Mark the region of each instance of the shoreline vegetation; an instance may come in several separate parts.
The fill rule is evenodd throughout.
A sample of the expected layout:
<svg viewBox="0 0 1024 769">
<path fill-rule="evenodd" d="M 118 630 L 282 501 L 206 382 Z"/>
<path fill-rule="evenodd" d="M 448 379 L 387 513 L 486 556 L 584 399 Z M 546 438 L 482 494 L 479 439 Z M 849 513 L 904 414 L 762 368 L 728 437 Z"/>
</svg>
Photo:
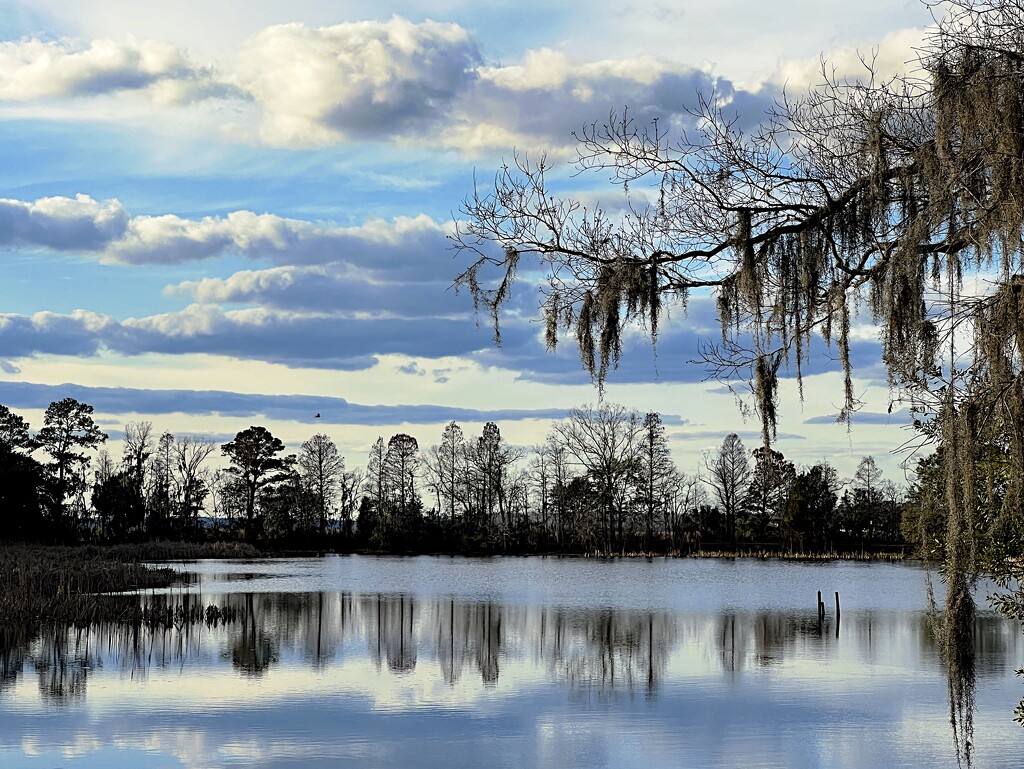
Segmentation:
<svg viewBox="0 0 1024 769">
<path fill-rule="evenodd" d="M 207 558 L 226 559 L 278 558 L 321 555 L 333 551 L 292 549 L 263 551 L 243 542 L 155 542 L 134 544 L 65 546 L 53 545 L 0 544 L 0 625 L 8 626 L 53 623 L 81 625 L 103 622 L 178 625 L 185 623 L 227 621 L 234 618 L 226 607 L 202 607 L 183 602 L 174 606 L 142 606 L 137 598 L 147 590 L 168 588 L 181 581 L 184 576 L 173 568 L 173 563 Z M 608 554 L 599 552 L 569 553 L 481 553 L 424 552 L 420 553 L 364 550 L 346 551 L 337 554 L 466 557 L 660 558 L 746 558 L 793 561 L 892 561 L 917 560 L 902 550 L 799 553 L 750 548 L 730 549 L 718 548 L 681 553 L 658 553 L 632 552 Z"/>
<path fill-rule="evenodd" d="M 141 605 L 137 597 L 144 591 L 170 587 L 182 580 L 183 575 L 169 566 L 156 564 L 207 557 L 243 558 L 261 555 L 254 547 L 236 543 L 152 543 L 146 545 L 76 546 L 9 544 L 0 545 L 0 625 L 7 628 L 47 623 L 70 625 L 87 625 L 99 622 L 165 624 L 226 619 L 219 607 L 191 607 L 186 604 L 160 609 Z"/>
<path fill-rule="evenodd" d="M 863 457 L 853 477 L 845 480 L 824 460 L 806 468 L 763 446 L 748 451 L 737 434 L 728 434 L 694 474 L 681 472 L 669 450 L 669 436 L 659 414 L 638 412 L 609 402 L 572 409 L 565 419 L 554 423 L 545 444 L 528 448 L 507 443 L 497 423 L 487 422 L 479 435 L 466 434 L 455 421 L 445 426 L 437 445 L 421 449 L 415 437 L 402 433 L 374 442 L 363 468 L 350 469 L 329 435 L 315 434 L 294 455 L 265 427 L 253 425 L 219 447 L 225 467 L 210 468 L 218 446 L 207 438 L 167 433 L 157 436 L 149 421 L 125 424 L 120 461 L 99 448 L 105 440 L 89 405 L 68 398 L 50 404 L 41 429 L 33 433 L 26 420 L 0 404 L 0 504 L 9 522 L 0 532 L 4 540 L 69 545 L 163 542 L 237 542 L 271 550 L 472 553 L 688 553 L 703 550 L 827 553 L 905 549 L 910 542 L 933 542 L 944 521 L 920 487 L 905 490 L 886 480 L 872 457 Z"/>
</svg>

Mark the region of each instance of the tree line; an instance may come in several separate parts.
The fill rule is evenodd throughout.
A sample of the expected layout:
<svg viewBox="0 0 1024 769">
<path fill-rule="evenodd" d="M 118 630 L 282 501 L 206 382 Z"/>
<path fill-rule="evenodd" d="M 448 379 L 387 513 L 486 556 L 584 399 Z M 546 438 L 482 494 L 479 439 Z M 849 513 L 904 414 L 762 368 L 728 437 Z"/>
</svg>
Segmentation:
<svg viewBox="0 0 1024 769">
<path fill-rule="evenodd" d="M 421 449 L 416 437 L 403 433 L 375 440 L 362 467 L 350 469 L 335 443 L 324 433 L 313 434 L 293 455 L 266 427 L 252 425 L 221 446 L 205 436 L 156 434 L 150 421 L 126 424 L 120 459 L 101 448 L 106 439 L 88 405 L 67 397 L 50 405 L 38 432 L 6 406 L 0 405 L 0 507 L 5 516 L 0 538 L 40 542 L 137 542 L 159 539 L 239 539 L 270 547 L 307 547 L 402 552 L 688 553 L 703 550 L 808 553 L 874 551 L 902 546 L 941 526 L 940 504 L 921 512 L 928 494 L 913 485 L 909 494 L 885 478 L 872 457 L 863 458 L 853 478 L 845 482 L 827 461 L 800 468 L 777 451 L 760 445 L 750 452 L 734 432 L 691 473 L 682 472 L 673 460 L 662 417 L 606 402 L 572 409 L 565 419 L 554 422 L 544 442 L 529 448 L 509 444 L 496 423 L 488 421 L 478 435 L 468 435 L 454 420 L 445 426 L 437 444 Z M 925 482 L 934 458 L 922 463 Z"/>
</svg>

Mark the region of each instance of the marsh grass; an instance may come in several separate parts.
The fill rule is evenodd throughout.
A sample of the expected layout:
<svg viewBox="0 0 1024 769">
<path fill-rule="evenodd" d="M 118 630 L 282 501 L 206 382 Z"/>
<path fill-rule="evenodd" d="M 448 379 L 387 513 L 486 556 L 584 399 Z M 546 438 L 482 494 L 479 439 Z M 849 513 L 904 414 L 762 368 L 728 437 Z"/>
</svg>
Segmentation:
<svg viewBox="0 0 1024 769">
<path fill-rule="evenodd" d="M 128 545 L 105 548 L 95 547 L 43 547 L 20 545 L 0 546 L 0 625 L 32 627 L 44 623 L 84 625 L 100 622 L 120 622 L 170 626 L 203 622 L 209 624 L 234 620 L 237 611 L 229 607 L 202 606 L 186 601 L 170 606 L 157 606 L 139 601 L 144 591 L 169 587 L 185 578 L 170 568 L 145 564 L 141 561 L 176 560 L 204 557 L 247 557 L 257 552 L 247 546 L 224 545 L 215 547 L 172 543 L 156 545 Z"/>
</svg>

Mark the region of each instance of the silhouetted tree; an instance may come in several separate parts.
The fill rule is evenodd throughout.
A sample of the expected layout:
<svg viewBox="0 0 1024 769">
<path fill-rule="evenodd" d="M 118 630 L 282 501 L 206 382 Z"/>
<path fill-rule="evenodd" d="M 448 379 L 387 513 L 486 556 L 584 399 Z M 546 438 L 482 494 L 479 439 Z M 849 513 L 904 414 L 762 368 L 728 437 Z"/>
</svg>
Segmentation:
<svg viewBox="0 0 1024 769">
<path fill-rule="evenodd" d="M 317 513 L 317 530 L 320 536 L 324 535 L 336 490 L 345 470 L 344 458 L 340 455 L 334 442 L 326 434 L 316 434 L 302 444 L 298 459 L 298 467 L 306 488 L 315 496 Z"/>
<path fill-rule="evenodd" d="M 664 426 L 659 413 L 649 412 L 645 416 L 639 438 L 637 457 L 638 461 L 637 470 L 638 499 L 644 511 L 644 548 L 650 552 L 653 547 L 653 540 L 656 521 L 663 517 L 660 512 L 667 507 L 667 498 L 670 483 L 674 480 L 676 469 L 671 457 Z"/>
<path fill-rule="evenodd" d="M 277 455 L 285 449 L 283 442 L 271 434 L 264 426 L 253 426 L 238 433 L 232 441 L 221 446 L 221 450 L 231 463 L 227 470 L 242 482 L 245 495 L 244 500 L 245 527 L 246 537 L 254 540 L 258 534 L 257 504 L 259 492 L 267 486 L 280 480 L 282 476 L 281 472 L 286 466 L 285 461 Z"/>
<path fill-rule="evenodd" d="M 0 446 L 13 451 L 28 451 L 32 446 L 29 429 L 29 423 L 22 417 L 16 414 L 0 403 Z"/>
<path fill-rule="evenodd" d="M 725 437 L 721 446 L 714 455 L 706 456 L 704 462 L 708 474 L 706 479 L 714 492 L 725 518 L 726 526 L 726 535 L 734 546 L 737 542 L 737 520 L 741 504 L 751 477 L 751 471 L 746 450 L 738 434 L 732 433 Z"/>
<path fill-rule="evenodd" d="M 416 522 L 422 505 L 416 489 L 416 485 L 419 469 L 419 452 L 416 438 L 400 432 L 389 439 L 383 465 L 388 488 L 389 515 L 392 530 L 406 529 Z"/>
<path fill-rule="evenodd" d="M 208 438 L 185 435 L 176 440 L 173 447 L 175 467 L 173 476 L 177 498 L 177 521 L 182 532 L 193 536 L 198 533 L 199 517 L 209 492 L 208 474 L 203 465 L 216 448 L 214 442 Z"/>
<path fill-rule="evenodd" d="M 148 459 L 153 454 L 152 437 L 153 431 L 151 422 L 134 422 L 126 424 L 124 431 L 124 443 L 123 464 L 130 472 L 140 497 L 143 491 L 145 482 L 145 472 Z"/>
<path fill-rule="evenodd" d="M 45 525 L 44 508 L 46 503 L 47 469 L 29 455 L 15 449 L 13 443 L 0 442 L 0 539 L 9 539 L 33 541 L 49 541 L 55 533 Z"/>
<path fill-rule="evenodd" d="M 741 501 L 741 509 L 745 519 L 745 527 L 753 538 L 763 542 L 777 537 L 795 475 L 795 469 L 792 463 L 786 460 L 780 452 L 761 446 L 753 450 L 754 466 L 750 479 Z"/>
<path fill-rule="evenodd" d="M 145 500 L 136 482 L 133 468 L 125 468 L 114 473 L 93 489 L 92 503 L 97 515 L 104 525 L 105 532 L 116 541 L 142 538 L 146 516 Z"/>
<path fill-rule="evenodd" d="M 611 553 L 617 543 L 624 544 L 625 493 L 628 481 L 636 471 L 638 463 L 639 440 L 644 426 L 639 414 L 620 405 L 603 402 L 595 406 L 585 406 L 572 409 L 567 419 L 554 424 L 552 432 L 574 460 L 594 481 L 601 500 L 599 511 L 603 514 L 600 533 L 605 551 Z"/>
<path fill-rule="evenodd" d="M 51 517 L 62 536 L 77 535 L 77 521 L 66 504 L 68 498 L 76 498 L 85 491 L 84 467 L 88 464 L 88 457 L 82 452 L 94 448 L 106 440 L 107 436 L 99 428 L 93 418 L 93 407 L 71 398 L 66 398 L 50 404 L 45 413 L 43 425 L 36 437 L 36 443 L 48 453 L 52 460 L 49 471 L 52 478 Z"/>
<path fill-rule="evenodd" d="M 835 513 L 840 485 L 835 469 L 826 462 L 821 462 L 796 474 L 787 503 L 782 526 L 783 535 L 791 545 L 802 549 L 805 545 L 815 549 L 826 549 L 829 545 L 835 524 Z"/>
</svg>

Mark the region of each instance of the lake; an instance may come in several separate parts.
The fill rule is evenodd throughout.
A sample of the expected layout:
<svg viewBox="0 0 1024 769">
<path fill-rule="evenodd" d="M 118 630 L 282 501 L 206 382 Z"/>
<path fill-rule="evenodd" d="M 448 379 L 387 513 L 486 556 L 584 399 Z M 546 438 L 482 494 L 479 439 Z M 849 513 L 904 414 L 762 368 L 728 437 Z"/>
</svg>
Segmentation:
<svg viewBox="0 0 1024 769">
<path fill-rule="evenodd" d="M 142 597 L 155 606 L 183 603 L 234 607 L 236 621 L 156 629 L 109 626 L 0 636 L 0 767 L 194 768 L 237 767 L 737 767 L 956 767 L 956 732 L 951 726 L 947 678 L 928 617 L 928 571 L 915 564 L 694 559 L 492 558 L 330 556 L 322 558 L 177 563 L 188 576 L 180 586 Z M 975 627 L 974 767 L 1016 768 L 1024 764 L 1024 730 L 1013 721 L 1013 711 L 1024 695 L 1024 638 L 1020 625 L 987 610 L 982 585 Z M 819 622 L 816 591 L 823 591 L 827 615 Z M 834 591 L 841 593 L 841 616 L 837 624 Z M 931 576 L 941 606 L 942 584 Z"/>
</svg>

